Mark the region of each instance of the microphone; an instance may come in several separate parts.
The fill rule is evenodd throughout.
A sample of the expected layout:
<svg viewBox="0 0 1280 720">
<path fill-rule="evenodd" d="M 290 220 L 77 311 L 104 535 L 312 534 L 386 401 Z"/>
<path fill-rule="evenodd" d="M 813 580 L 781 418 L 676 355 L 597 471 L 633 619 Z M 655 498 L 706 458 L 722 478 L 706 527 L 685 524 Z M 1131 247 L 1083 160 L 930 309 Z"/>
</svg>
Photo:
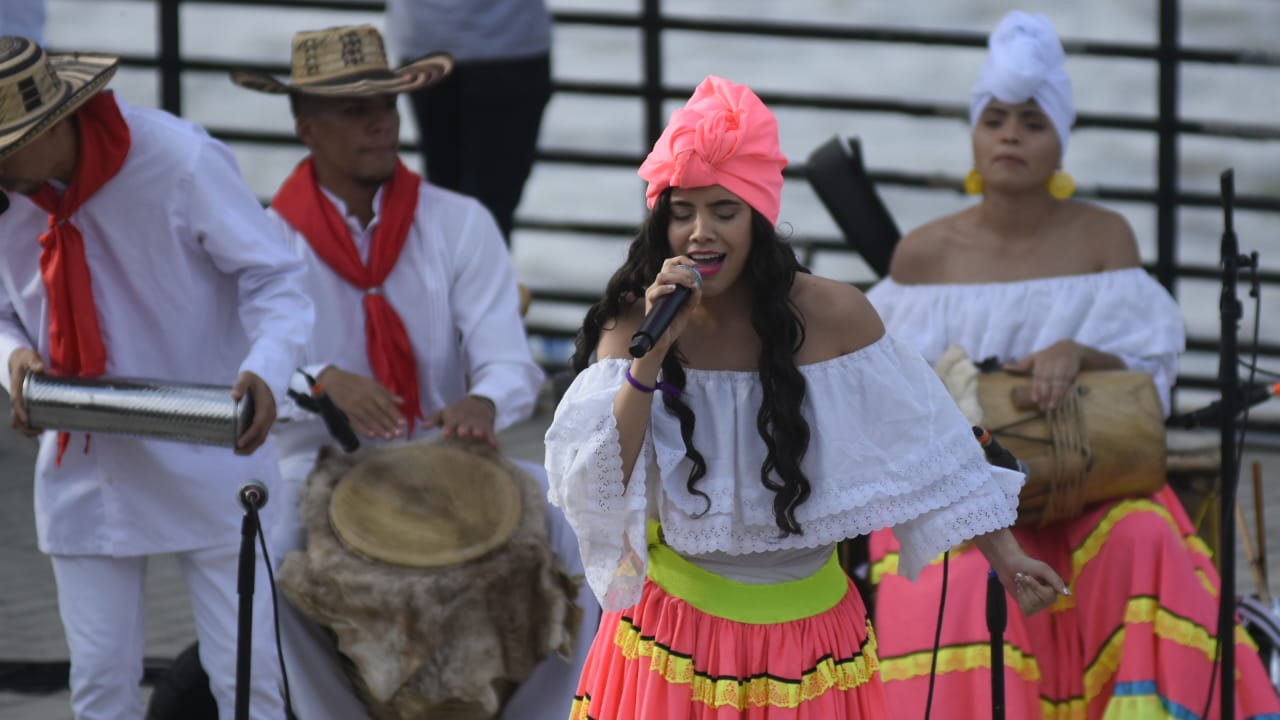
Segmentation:
<svg viewBox="0 0 1280 720">
<path fill-rule="evenodd" d="M 1200 409 L 1177 416 L 1171 416 L 1166 422 L 1166 427 L 1186 429 L 1194 429 L 1202 427 L 1218 427 L 1222 419 L 1222 401 L 1219 399 Z M 1251 407 L 1262 403 L 1280 393 L 1280 383 L 1270 385 L 1256 384 L 1241 388 L 1237 406 L 1242 411 L 1247 407 Z"/>
<path fill-rule="evenodd" d="M 320 415 L 331 437 L 338 441 L 345 452 L 350 453 L 360 448 L 360 441 L 351 427 L 349 419 L 333 402 L 314 377 L 299 368 L 311 391 L 310 397 L 290 389 L 286 392 L 302 408 Z"/>
<path fill-rule="evenodd" d="M 9 209 L 10 203 L 7 193 L 0 192 L 0 216 Z"/>
<path fill-rule="evenodd" d="M 639 358 L 648 353 L 661 335 L 665 332 L 676 315 L 692 294 L 692 289 L 684 285 L 677 285 L 674 291 L 659 298 L 644 319 L 640 327 L 633 335 L 629 350 L 632 357 Z M 692 273 L 698 288 L 702 287 L 702 277 L 695 267 L 684 265 L 677 266 Z"/>
<path fill-rule="evenodd" d="M 346 415 L 337 407 L 326 393 L 321 392 L 313 396 L 320 415 L 330 435 L 337 440 L 345 452 L 350 453 L 360 448 L 360 441 L 354 432 Z"/>
<path fill-rule="evenodd" d="M 1029 475 L 1029 470 L 1025 463 L 1015 456 L 995 439 L 984 427 L 973 425 L 972 429 L 989 463 L 998 467 L 1023 473 L 1025 475 Z"/>
<path fill-rule="evenodd" d="M 237 492 L 237 496 L 241 504 L 246 510 L 259 510 L 266 504 L 268 495 L 266 488 L 261 482 L 251 479 L 242 484 Z"/>
</svg>

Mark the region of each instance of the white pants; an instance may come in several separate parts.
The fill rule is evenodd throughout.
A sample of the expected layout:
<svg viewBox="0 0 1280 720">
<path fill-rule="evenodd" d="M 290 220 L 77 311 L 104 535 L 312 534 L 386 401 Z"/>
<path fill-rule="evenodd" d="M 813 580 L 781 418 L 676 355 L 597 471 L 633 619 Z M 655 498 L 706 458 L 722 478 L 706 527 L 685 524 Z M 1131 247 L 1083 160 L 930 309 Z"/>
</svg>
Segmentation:
<svg viewBox="0 0 1280 720">
<path fill-rule="evenodd" d="M 70 685 L 72 709 L 77 720 L 141 720 L 144 714 L 139 687 L 143 672 L 146 556 L 126 557 L 53 555 L 51 559 L 56 580 L 60 613 L 71 655 Z M 232 720 L 234 712 L 238 603 L 237 588 L 239 543 L 176 554 L 190 593 L 201 662 L 210 678 L 210 689 L 217 702 L 220 720 Z M 250 713 L 255 720 L 284 720 L 266 567 L 258 554 L 253 604 L 254 618 L 251 668 Z"/>
<path fill-rule="evenodd" d="M 336 647 L 320 628 L 302 616 L 279 592 L 282 642 L 293 708 L 299 720 L 368 720 L 369 716 L 342 669 Z M 592 592 L 584 582 L 576 601 L 584 612 L 570 663 L 555 655 L 543 660 L 517 689 L 504 708 L 501 720 L 565 720 L 568 716 L 581 671 L 598 626 L 600 610 Z M 294 456 L 281 462 L 281 472 L 290 507 L 281 509 L 276 521 L 278 525 L 269 535 L 273 562 L 279 563 L 287 552 L 302 549 L 306 537 L 296 510 L 299 489 L 312 468 L 312 458 Z M 551 547 L 571 575 L 581 575 L 583 571 L 577 539 L 559 509 L 545 503 Z M 540 465 L 517 460 L 517 464 L 540 482 L 545 497 L 547 482 L 545 471 Z"/>
</svg>

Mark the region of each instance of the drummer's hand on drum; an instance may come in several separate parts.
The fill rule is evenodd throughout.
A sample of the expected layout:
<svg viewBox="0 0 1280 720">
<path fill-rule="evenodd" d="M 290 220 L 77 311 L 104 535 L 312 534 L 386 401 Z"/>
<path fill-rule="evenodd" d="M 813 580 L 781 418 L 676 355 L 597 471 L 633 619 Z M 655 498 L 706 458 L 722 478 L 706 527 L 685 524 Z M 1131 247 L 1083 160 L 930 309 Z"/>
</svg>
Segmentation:
<svg viewBox="0 0 1280 720">
<path fill-rule="evenodd" d="M 373 378 L 345 371 L 334 366 L 328 366 L 316 378 L 318 384 L 334 403 L 347 417 L 355 431 L 366 437 L 381 437 L 388 440 L 404 435 L 408 424 L 399 409 L 402 400 Z"/>
<path fill-rule="evenodd" d="M 22 393 L 23 382 L 28 374 L 44 372 L 45 367 L 38 353 L 30 348 L 18 348 L 9 356 L 9 366 L 11 397 L 11 425 L 26 437 L 36 437 L 42 432 L 42 428 L 34 428 L 29 426 L 29 419 L 24 409 Z"/>
<path fill-rule="evenodd" d="M 1030 399 L 1045 411 L 1055 409 L 1063 400 L 1071 385 L 1080 373 L 1084 356 L 1084 347 L 1071 340 L 1061 340 L 1016 362 L 1009 363 L 1004 366 L 1008 372 L 1023 374 L 1031 373 Z"/>
<path fill-rule="evenodd" d="M 491 400 L 482 396 L 468 395 L 461 400 L 427 417 L 423 423 L 423 428 L 441 427 L 443 437 L 478 442 L 483 442 L 492 447 L 497 447 L 497 439 L 495 430 L 496 408 Z"/>
<path fill-rule="evenodd" d="M 252 398 L 254 412 L 252 422 L 238 440 L 234 454 L 245 456 L 250 455 L 260 447 L 267 439 L 269 431 L 276 418 L 276 406 L 273 394 L 266 382 L 252 371 L 242 371 L 231 391 L 232 398 L 238 400 L 248 394 Z"/>
</svg>

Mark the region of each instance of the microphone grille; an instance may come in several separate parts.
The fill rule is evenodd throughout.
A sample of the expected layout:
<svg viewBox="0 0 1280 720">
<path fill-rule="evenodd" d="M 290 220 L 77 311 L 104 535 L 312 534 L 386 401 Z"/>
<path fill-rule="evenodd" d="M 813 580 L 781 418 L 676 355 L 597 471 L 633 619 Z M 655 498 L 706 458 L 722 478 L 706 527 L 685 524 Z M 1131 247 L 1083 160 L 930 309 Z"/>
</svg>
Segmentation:
<svg viewBox="0 0 1280 720">
<path fill-rule="evenodd" d="M 695 285 L 701 289 L 703 280 L 701 274 L 695 267 L 687 265 L 679 265 L 677 266 L 691 273 L 694 277 Z"/>
</svg>

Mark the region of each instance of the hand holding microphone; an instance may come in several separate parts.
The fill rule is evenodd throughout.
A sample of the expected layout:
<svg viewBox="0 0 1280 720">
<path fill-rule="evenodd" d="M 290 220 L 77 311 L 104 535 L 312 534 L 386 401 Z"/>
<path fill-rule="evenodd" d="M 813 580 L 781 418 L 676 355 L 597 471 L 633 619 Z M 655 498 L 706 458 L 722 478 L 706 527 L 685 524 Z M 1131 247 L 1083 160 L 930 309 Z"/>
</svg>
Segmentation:
<svg viewBox="0 0 1280 720">
<path fill-rule="evenodd" d="M 643 357 L 654 347 L 676 319 L 680 312 L 701 289 L 702 277 L 690 259 L 684 256 L 677 256 L 666 261 L 654 284 L 645 292 L 650 307 L 641 325 L 633 335 L 629 350 L 632 357 Z"/>
</svg>

